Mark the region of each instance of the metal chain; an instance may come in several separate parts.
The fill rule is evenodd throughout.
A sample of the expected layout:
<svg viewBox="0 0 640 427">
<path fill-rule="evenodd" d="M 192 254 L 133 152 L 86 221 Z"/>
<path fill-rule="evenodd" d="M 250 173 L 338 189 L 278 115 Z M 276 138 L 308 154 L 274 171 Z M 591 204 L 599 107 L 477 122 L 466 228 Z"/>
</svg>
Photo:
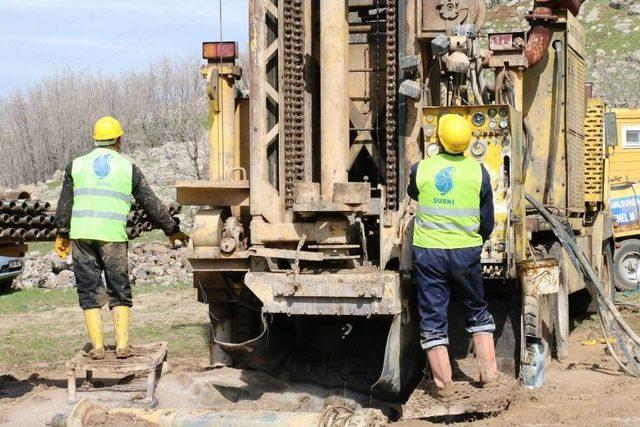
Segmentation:
<svg viewBox="0 0 640 427">
<path fill-rule="evenodd" d="M 305 144 L 304 131 L 305 127 L 304 106 L 305 101 L 304 86 L 304 25 L 303 0 L 284 0 L 283 5 L 284 18 L 283 27 L 283 56 L 284 60 L 283 81 L 284 105 L 284 121 L 283 126 L 285 170 L 285 207 L 291 210 L 294 202 L 293 192 L 295 183 L 305 180 Z"/>
<path fill-rule="evenodd" d="M 394 210 L 397 208 L 398 198 L 398 168 L 397 145 L 397 64 L 397 31 L 396 24 L 397 0 L 387 0 L 386 27 L 386 199 L 387 209 Z"/>
</svg>

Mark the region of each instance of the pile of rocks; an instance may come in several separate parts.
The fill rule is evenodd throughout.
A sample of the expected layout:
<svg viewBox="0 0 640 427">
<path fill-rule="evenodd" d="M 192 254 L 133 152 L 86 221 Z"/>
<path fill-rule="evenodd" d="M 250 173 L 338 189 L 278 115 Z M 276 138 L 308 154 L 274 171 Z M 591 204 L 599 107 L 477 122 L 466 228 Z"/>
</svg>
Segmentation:
<svg viewBox="0 0 640 427">
<path fill-rule="evenodd" d="M 191 270 L 185 255 L 185 249 L 172 249 L 160 243 L 132 243 L 129 248 L 128 264 L 130 281 L 133 285 L 156 284 L 168 285 L 173 283 L 188 282 L 192 280 Z M 43 254 L 37 251 L 28 252 L 24 260 L 24 273 L 14 280 L 13 287 L 18 289 L 33 288 L 62 288 L 75 286 L 75 278 L 70 256 L 67 260 L 62 260 L 54 253 Z"/>
</svg>

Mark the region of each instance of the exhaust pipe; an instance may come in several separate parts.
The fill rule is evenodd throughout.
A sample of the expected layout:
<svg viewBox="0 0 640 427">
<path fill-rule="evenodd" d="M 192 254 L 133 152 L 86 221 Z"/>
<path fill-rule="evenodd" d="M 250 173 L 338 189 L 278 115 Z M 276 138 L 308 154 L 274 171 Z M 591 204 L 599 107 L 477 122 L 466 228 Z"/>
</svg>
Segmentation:
<svg viewBox="0 0 640 427">
<path fill-rule="evenodd" d="M 528 41 L 524 51 L 524 54 L 528 62 L 528 66 L 531 67 L 538 63 L 544 56 L 548 50 L 551 38 L 551 24 L 558 20 L 554 13 L 564 10 L 568 11 L 575 16 L 578 14 L 583 0 L 535 0 L 532 12 L 525 17 L 530 24 L 531 28 L 528 37 Z"/>
</svg>

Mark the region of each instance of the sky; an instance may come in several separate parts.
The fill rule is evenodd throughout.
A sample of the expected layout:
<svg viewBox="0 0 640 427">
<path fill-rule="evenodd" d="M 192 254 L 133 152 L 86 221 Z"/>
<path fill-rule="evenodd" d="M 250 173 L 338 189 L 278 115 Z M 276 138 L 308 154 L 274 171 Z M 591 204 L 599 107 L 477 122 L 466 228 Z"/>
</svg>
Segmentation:
<svg viewBox="0 0 640 427">
<path fill-rule="evenodd" d="M 67 69 L 77 72 L 99 72 L 105 74 L 117 74 L 124 71 L 145 69 L 151 62 L 164 57 L 184 57 L 190 55 L 201 57 L 201 42 L 220 40 L 220 28 L 219 9 L 222 1 L 222 39 L 239 41 L 240 50 L 245 50 L 248 42 L 248 0 L 0 0 L 0 57 L 2 61 L 0 68 L 0 96 L 6 96 L 16 90 L 26 88 L 48 75 Z"/>
</svg>

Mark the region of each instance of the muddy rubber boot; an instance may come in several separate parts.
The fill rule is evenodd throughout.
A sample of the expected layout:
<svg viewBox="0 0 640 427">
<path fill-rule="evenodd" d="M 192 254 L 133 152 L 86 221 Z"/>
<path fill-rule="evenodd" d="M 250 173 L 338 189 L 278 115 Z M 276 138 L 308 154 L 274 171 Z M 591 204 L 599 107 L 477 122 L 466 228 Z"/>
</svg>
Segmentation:
<svg viewBox="0 0 640 427">
<path fill-rule="evenodd" d="M 434 397 L 441 400 L 451 397 L 453 393 L 452 374 L 448 350 L 446 346 L 437 346 L 427 350 L 427 356 L 430 368 L 433 375 L 435 384 Z"/>
<path fill-rule="evenodd" d="M 127 358 L 133 356 L 132 351 L 128 344 L 129 327 L 130 307 L 126 306 L 117 306 L 112 308 L 112 313 L 116 345 L 116 358 L 121 359 Z"/>
<path fill-rule="evenodd" d="M 89 336 L 93 348 L 87 353 L 91 358 L 97 360 L 104 359 L 105 355 L 104 341 L 102 317 L 102 310 L 99 308 L 85 309 L 84 312 L 85 322 Z"/>
<path fill-rule="evenodd" d="M 494 344 L 493 339 L 493 334 L 489 332 L 478 332 L 473 335 L 474 344 L 476 357 L 480 375 L 480 381 L 484 386 L 497 381 L 498 375 Z"/>
</svg>

